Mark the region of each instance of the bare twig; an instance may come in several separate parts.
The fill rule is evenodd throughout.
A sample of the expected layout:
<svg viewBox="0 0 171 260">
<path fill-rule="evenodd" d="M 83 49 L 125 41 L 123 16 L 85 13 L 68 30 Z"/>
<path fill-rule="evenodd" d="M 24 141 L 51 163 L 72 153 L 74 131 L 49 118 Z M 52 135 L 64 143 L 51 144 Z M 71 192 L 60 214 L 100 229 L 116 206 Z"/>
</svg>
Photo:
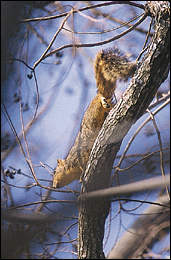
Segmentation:
<svg viewBox="0 0 171 260">
<path fill-rule="evenodd" d="M 68 241 L 64 241 L 56 242 L 48 243 L 45 245 L 53 245 L 57 244 L 70 243 L 77 241 L 79 239 L 75 238 L 77 239 L 73 239 Z"/>
<path fill-rule="evenodd" d="M 92 13 L 96 14 L 94 15 L 102 16 L 107 19 L 114 22 L 122 25 L 127 27 L 131 27 L 133 25 L 129 23 L 132 21 L 130 20 L 126 23 L 123 21 L 117 18 L 112 16 L 108 13 L 105 13 L 98 9 L 92 9 L 92 11 L 91 9 Z M 147 34 L 147 31 L 141 28 L 135 28 L 135 32 L 136 31 Z M 149 35 L 152 36 L 152 34 Z"/>
<path fill-rule="evenodd" d="M 108 39 L 103 41 L 99 41 L 94 43 L 80 44 L 67 44 L 60 47 L 52 51 L 44 56 L 44 59 L 64 49 L 72 47 L 78 48 L 83 47 L 92 47 L 99 46 L 109 43 L 118 39 L 122 37 L 131 31 L 137 26 L 145 20 L 147 16 L 146 14 L 143 14 L 142 18 L 140 19 L 133 25 L 131 27 L 120 34 Z"/>
<path fill-rule="evenodd" d="M 76 34 L 96 34 L 94 35 L 99 34 L 107 33 L 113 31 L 114 31 L 123 27 L 127 25 L 131 22 L 134 21 L 144 15 L 142 14 L 140 15 L 139 15 L 135 17 L 130 20 L 129 21 L 129 22 L 123 22 L 122 25 L 121 25 L 117 27 L 111 28 L 112 29 L 105 30 L 98 32 L 79 32 L 73 31 L 64 27 L 63 29 L 69 32 Z"/>
<path fill-rule="evenodd" d="M 157 199 L 156 203 L 160 203 L 159 207 L 154 204 L 149 207 L 143 213 L 133 224 L 122 237 L 114 246 L 107 258 L 110 259 L 135 259 L 140 258 L 140 256 L 146 247 L 150 245 L 154 239 L 159 238 L 158 234 L 159 230 L 166 228 L 166 223 L 163 227 L 163 222 L 164 224 L 167 220 L 167 227 L 168 229 L 169 219 L 169 214 L 167 214 L 167 209 L 162 206 L 164 205 L 168 206 L 169 202 L 167 196 L 164 196 Z M 124 247 L 122 246 L 125 245 Z"/>
<path fill-rule="evenodd" d="M 52 46 L 57 36 L 62 29 L 65 23 L 69 17 L 73 12 L 73 9 L 71 9 L 71 10 L 67 15 L 62 22 L 60 26 L 54 35 L 51 41 L 46 49 L 42 55 L 39 59 L 40 60 L 36 61 L 33 67 L 34 70 L 37 66 L 44 58 Z"/>
<path fill-rule="evenodd" d="M 7 119 L 7 121 L 8 121 L 11 128 L 17 141 L 17 143 L 18 143 L 22 153 L 23 153 L 24 156 L 27 162 L 27 158 L 21 142 L 19 137 L 17 133 L 10 117 L 4 104 L 1 105 L 3 106 L 5 113 L 4 114 Z"/>
<path fill-rule="evenodd" d="M 155 151 L 150 153 L 147 153 L 147 154 L 143 156 L 144 157 L 140 159 L 133 163 L 129 166 L 124 168 L 121 168 L 117 166 L 114 166 L 114 168 L 118 168 L 116 169 L 120 171 L 118 172 L 123 172 L 130 169 L 141 162 L 141 161 L 145 160 L 150 157 L 151 157 L 155 154 L 160 152 L 160 150 Z M 166 148 L 161 151 L 167 150 L 167 148 Z M 125 157 L 126 159 L 126 156 Z"/>
<path fill-rule="evenodd" d="M 129 1 L 109 1 L 111 2 L 106 2 L 94 5 L 92 5 L 78 9 L 79 10 L 73 10 L 74 13 L 77 13 L 79 11 L 84 11 L 90 9 L 99 7 L 112 5 L 117 4 L 125 4 L 134 6 L 139 8 L 145 10 L 145 9 L 144 5 L 136 3 Z M 40 17 L 28 19 L 26 19 L 19 21 L 22 23 L 29 22 L 42 21 L 54 19 L 66 16 L 68 15 L 68 12 L 64 13 L 61 13 L 63 14 L 53 16 L 45 17 Z"/>
<path fill-rule="evenodd" d="M 158 140 L 160 148 L 160 166 L 162 175 L 165 180 L 165 175 L 164 164 L 163 155 L 162 142 L 160 132 L 157 125 L 156 121 L 154 117 L 154 115 L 148 108 L 147 110 L 149 113 L 153 123 L 155 129 L 158 137 Z M 169 200 L 170 198 L 169 191 L 167 185 L 166 186 L 166 191 L 168 195 Z"/>
<path fill-rule="evenodd" d="M 122 155 L 118 164 L 117 163 L 116 169 L 117 167 L 119 168 L 129 148 L 131 144 L 140 131 L 145 125 L 146 124 L 151 120 L 151 119 L 150 115 L 139 127 L 129 141 Z M 170 99 L 167 100 L 159 107 L 153 112 L 153 115 L 157 114 L 157 113 L 161 110 L 167 105 L 170 103 Z"/>
<path fill-rule="evenodd" d="M 22 128 L 22 132 L 25 143 L 27 154 L 27 155 L 29 159 L 28 160 L 25 156 L 25 159 L 30 169 L 35 181 L 36 181 L 37 185 L 39 185 L 39 183 L 36 176 L 32 162 L 29 149 L 28 144 L 26 137 L 26 136 L 25 132 L 24 127 L 23 117 L 22 106 L 20 102 L 20 115 Z"/>
<path fill-rule="evenodd" d="M 66 203 L 73 204 L 77 203 L 76 200 L 46 200 L 44 201 L 39 201 L 27 203 L 13 207 L 11 207 L 7 210 L 11 210 L 15 209 L 29 206 L 34 205 L 45 203 L 45 204 L 48 203 Z"/>
<path fill-rule="evenodd" d="M 147 50 L 148 46 L 146 48 L 146 45 L 148 41 L 150 35 L 151 29 L 153 23 L 153 19 L 152 17 L 150 24 L 148 32 L 146 36 L 146 37 L 143 48 L 142 49 L 142 50 L 138 56 L 136 60 L 136 62 L 139 61 L 139 60 L 143 53 Z"/>
</svg>

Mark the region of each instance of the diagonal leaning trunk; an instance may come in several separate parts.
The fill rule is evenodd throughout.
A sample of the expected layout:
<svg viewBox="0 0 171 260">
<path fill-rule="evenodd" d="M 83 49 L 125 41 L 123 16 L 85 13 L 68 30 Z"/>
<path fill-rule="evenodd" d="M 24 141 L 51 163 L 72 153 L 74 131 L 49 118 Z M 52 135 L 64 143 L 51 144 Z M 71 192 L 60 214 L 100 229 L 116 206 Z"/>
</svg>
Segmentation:
<svg viewBox="0 0 171 260">
<path fill-rule="evenodd" d="M 154 27 L 155 31 L 148 49 L 131 82 L 129 87 L 126 91 L 121 99 L 116 106 L 111 111 L 107 117 L 101 129 L 92 149 L 83 178 L 82 193 L 109 187 L 111 173 L 114 159 L 120 148 L 123 139 L 131 127 L 143 114 L 153 99 L 162 82 L 167 78 L 169 70 L 170 50 L 170 40 L 169 35 L 170 31 L 169 14 L 169 5 L 167 1 L 148 1 L 145 10 L 148 15 L 154 18 Z M 105 221 L 110 209 L 110 201 L 106 200 L 94 201 L 80 201 L 79 212 L 79 225 L 78 248 L 78 255 L 79 259 L 100 259 L 105 258 L 103 251 L 103 242 Z"/>
</svg>

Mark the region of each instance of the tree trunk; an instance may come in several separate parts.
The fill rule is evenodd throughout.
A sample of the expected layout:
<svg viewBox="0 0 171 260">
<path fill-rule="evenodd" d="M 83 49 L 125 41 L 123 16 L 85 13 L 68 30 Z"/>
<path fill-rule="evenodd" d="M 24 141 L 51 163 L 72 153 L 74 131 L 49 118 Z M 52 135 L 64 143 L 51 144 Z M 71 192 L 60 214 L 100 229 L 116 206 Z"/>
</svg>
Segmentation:
<svg viewBox="0 0 171 260">
<path fill-rule="evenodd" d="M 148 1 L 146 5 L 146 11 L 148 15 L 154 18 L 154 25 L 155 31 L 146 54 L 143 59 L 133 77 L 129 87 L 124 94 L 116 106 L 111 110 L 102 127 L 92 149 L 85 173 L 83 177 L 82 193 L 109 187 L 110 183 L 110 177 L 114 160 L 116 155 L 120 148 L 123 139 L 131 127 L 144 113 L 153 99 L 162 82 L 167 78 L 169 69 L 170 47 L 170 40 L 169 36 L 170 31 L 169 16 L 169 5 L 167 1 L 157 1 L 152 2 Z M 84 258 L 94 259 L 105 258 L 103 251 L 103 241 L 105 220 L 109 212 L 110 206 L 110 200 L 104 199 L 99 201 L 97 200 L 83 201 L 80 203 L 79 214 L 79 230 L 78 253 L 79 258 L 83 259 Z"/>
</svg>

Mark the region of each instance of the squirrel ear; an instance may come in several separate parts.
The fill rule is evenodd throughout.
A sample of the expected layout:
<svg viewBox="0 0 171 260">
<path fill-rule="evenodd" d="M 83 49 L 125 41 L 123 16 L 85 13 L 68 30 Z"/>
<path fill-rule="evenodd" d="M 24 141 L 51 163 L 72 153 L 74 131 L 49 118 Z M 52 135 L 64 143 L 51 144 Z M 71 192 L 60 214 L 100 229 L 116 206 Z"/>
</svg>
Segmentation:
<svg viewBox="0 0 171 260">
<path fill-rule="evenodd" d="M 57 160 L 58 165 L 60 165 L 60 161 L 62 160 L 58 159 Z"/>
</svg>

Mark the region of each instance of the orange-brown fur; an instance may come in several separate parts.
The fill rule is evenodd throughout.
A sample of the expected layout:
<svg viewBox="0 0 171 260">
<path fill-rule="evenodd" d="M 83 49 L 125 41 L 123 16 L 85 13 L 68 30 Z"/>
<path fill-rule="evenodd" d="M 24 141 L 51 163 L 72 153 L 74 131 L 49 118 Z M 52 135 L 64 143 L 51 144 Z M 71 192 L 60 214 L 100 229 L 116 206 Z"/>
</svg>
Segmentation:
<svg viewBox="0 0 171 260">
<path fill-rule="evenodd" d="M 73 146 L 69 152 L 65 160 L 58 160 L 58 166 L 56 167 L 53 182 L 53 187 L 56 188 L 62 187 L 68 184 L 77 179 L 80 179 L 81 174 L 85 170 L 93 144 L 101 128 L 106 117 L 113 106 L 112 99 L 116 85 L 117 79 L 127 80 L 129 76 L 133 74 L 136 66 L 135 63 L 128 62 L 127 58 L 119 54 L 118 50 L 114 49 L 110 49 L 99 52 L 96 57 L 94 67 L 97 86 L 97 94 L 92 101 L 86 111 L 83 118 L 81 125 L 80 130 Z"/>
</svg>

